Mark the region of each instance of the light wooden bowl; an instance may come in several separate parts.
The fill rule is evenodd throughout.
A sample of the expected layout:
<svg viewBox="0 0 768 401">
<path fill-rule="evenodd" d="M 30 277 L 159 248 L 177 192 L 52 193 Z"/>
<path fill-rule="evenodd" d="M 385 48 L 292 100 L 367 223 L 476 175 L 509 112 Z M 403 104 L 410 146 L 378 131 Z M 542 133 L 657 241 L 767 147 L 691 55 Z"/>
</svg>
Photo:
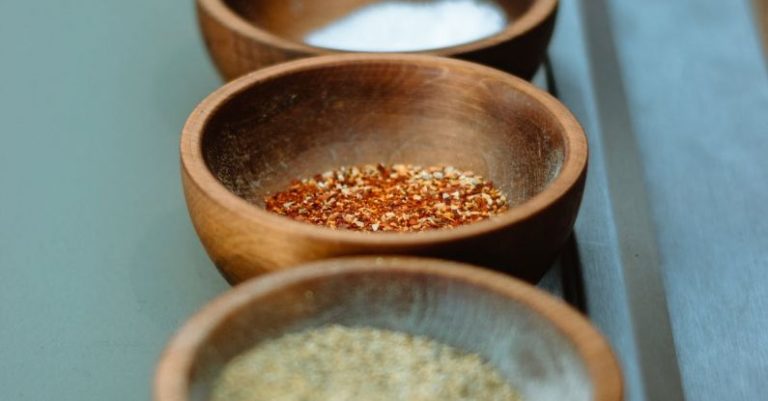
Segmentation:
<svg viewBox="0 0 768 401">
<path fill-rule="evenodd" d="M 571 232 L 581 199 L 587 167 L 587 145 L 585 135 L 574 117 L 554 98 L 519 78 L 485 67 L 454 59 L 412 55 L 337 55 L 297 61 L 261 70 L 226 85 L 205 99 L 192 113 L 183 130 L 181 148 L 183 186 L 192 221 L 210 257 L 232 284 L 264 272 L 323 258 L 359 254 L 410 254 L 459 260 L 503 270 L 532 282 L 544 274 Z M 261 200 L 265 195 L 284 189 L 294 180 L 344 165 L 379 163 L 446 165 L 482 174 L 507 194 L 511 210 L 484 221 L 456 228 L 412 233 L 375 233 L 338 230 L 302 223 L 272 213 L 242 198 L 248 196 Z"/>
<path fill-rule="evenodd" d="M 328 0 L 320 1 L 300 0 L 296 1 L 276 0 L 197 0 L 198 17 L 203 36 L 210 54 L 221 75 L 228 80 L 263 67 L 299 58 L 349 52 L 310 46 L 304 43 L 303 39 L 306 34 L 329 23 L 360 7 L 373 3 L 378 0 Z M 451 47 L 422 51 L 416 53 L 455 57 L 489 65 L 528 79 L 532 77 L 542 60 L 553 31 L 558 0 L 498 0 L 511 21 L 505 29 L 498 34 L 476 41 Z"/>
<path fill-rule="evenodd" d="M 254 279 L 227 292 L 192 317 L 169 344 L 160 360 L 156 375 L 154 401 L 206 401 L 213 382 L 229 359 L 267 339 L 278 337 L 284 334 L 332 324 L 373 327 L 426 336 L 461 349 L 478 354 L 495 365 L 521 394 L 523 400 L 550 401 L 622 401 L 622 382 L 620 369 L 606 341 L 580 314 L 552 296 L 527 284 L 504 275 L 456 263 L 427 259 L 388 257 L 358 257 L 324 261 Z"/>
</svg>

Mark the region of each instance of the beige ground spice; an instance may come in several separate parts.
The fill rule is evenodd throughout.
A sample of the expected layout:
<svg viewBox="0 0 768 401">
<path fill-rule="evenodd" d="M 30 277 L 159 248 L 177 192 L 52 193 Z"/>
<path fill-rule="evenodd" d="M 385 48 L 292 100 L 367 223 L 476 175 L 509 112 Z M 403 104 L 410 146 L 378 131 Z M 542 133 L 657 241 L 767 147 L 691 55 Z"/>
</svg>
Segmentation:
<svg viewBox="0 0 768 401">
<path fill-rule="evenodd" d="M 260 344 L 231 361 L 225 368 L 214 386 L 212 401 L 390 401 L 398 400 L 421 401 L 520 401 L 517 393 L 506 382 L 495 368 L 474 354 L 470 354 L 427 338 L 391 331 L 368 328 L 351 328 L 334 325 L 304 332 L 291 334 Z"/>
</svg>

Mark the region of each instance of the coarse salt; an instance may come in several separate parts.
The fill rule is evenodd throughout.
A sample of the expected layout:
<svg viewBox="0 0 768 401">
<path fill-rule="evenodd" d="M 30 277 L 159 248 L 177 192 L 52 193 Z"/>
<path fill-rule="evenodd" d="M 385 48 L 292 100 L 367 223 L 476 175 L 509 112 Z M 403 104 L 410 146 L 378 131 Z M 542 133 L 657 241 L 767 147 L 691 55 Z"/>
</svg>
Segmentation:
<svg viewBox="0 0 768 401">
<path fill-rule="evenodd" d="M 377 52 L 415 51 L 448 47 L 475 41 L 495 34 L 503 30 L 507 23 L 507 16 L 503 9 L 495 2 L 490 0 L 457 0 L 401 1 L 378 2 L 361 8 L 344 17 L 308 34 L 305 38 L 305 42 L 314 46 L 343 50 Z"/>
</svg>

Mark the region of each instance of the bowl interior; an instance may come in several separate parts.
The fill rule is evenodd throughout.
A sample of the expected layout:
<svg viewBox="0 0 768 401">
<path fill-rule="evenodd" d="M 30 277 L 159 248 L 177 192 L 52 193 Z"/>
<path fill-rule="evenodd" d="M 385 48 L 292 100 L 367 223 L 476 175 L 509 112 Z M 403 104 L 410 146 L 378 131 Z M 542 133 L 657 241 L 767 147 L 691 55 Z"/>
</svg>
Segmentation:
<svg viewBox="0 0 768 401">
<path fill-rule="evenodd" d="M 408 163 L 425 166 L 446 165 L 475 172 L 494 182 L 507 196 L 511 205 L 519 204 L 539 193 L 557 177 L 566 156 L 564 129 L 555 116 L 545 105 L 519 86 L 528 84 L 500 73 L 463 63 L 443 62 L 407 63 L 391 59 L 312 65 L 278 74 L 270 74 L 232 96 L 215 110 L 203 127 L 202 152 L 208 169 L 231 191 L 262 206 L 264 196 L 283 189 L 295 179 L 308 177 L 343 165 Z"/>
<path fill-rule="evenodd" d="M 227 315 L 203 341 L 203 345 L 194 357 L 191 376 L 191 400 L 207 401 L 213 382 L 227 361 L 263 340 L 289 333 L 330 324 L 376 327 L 427 336 L 442 342 L 480 355 L 496 366 L 515 388 L 519 390 L 523 399 L 543 401 L 555 400 L 590 401 L 594 391 L 585 365 L 572 342 L 548 320 L 521 303 L 467 280 L 410 271 L 360 270 L 320 276 L 307 280 L 286 282 L 249 300 Z"/>
<path fill-rule="evenodd" d="M 310 0 L 224 0 L 225 4 L 244 19 L 261 28 L 277 36 L 297 42 L 303 42 L 305 36 L 312 31 L 327 25 L 362 7 L 375 3 L 382 2 L 382 0 L 326 0 L 322 1 Z M 529 9 L 534 0 L 493 0 L 504 9 L 508 21 L 513 21 Z M 446 0 L 400 0 L 404 2 L 422 3 L 437 2 Z"/>
</svg>

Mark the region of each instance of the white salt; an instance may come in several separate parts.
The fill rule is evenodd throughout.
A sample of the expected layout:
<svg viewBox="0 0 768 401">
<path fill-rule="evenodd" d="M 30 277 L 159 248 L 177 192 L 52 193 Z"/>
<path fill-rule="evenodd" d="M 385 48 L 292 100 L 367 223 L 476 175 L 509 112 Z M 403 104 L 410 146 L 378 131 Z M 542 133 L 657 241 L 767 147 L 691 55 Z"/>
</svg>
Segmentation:
<svg viewBox="0 0 768 401">
<path fill-rule="evenodd" d="M 478 40 L 500 32 L 507 25 L 507 19 L 504 11 L 496 2 L 488 0 L 435 0 L 431 1 L 384 1 L 365 6 L 330 24 L 308 34 L 305 38 L 305 42 L 314 46 L 344 50 L 370 52 L 389 52 L 427 50 L 458 45 Z"/>
</svg>

